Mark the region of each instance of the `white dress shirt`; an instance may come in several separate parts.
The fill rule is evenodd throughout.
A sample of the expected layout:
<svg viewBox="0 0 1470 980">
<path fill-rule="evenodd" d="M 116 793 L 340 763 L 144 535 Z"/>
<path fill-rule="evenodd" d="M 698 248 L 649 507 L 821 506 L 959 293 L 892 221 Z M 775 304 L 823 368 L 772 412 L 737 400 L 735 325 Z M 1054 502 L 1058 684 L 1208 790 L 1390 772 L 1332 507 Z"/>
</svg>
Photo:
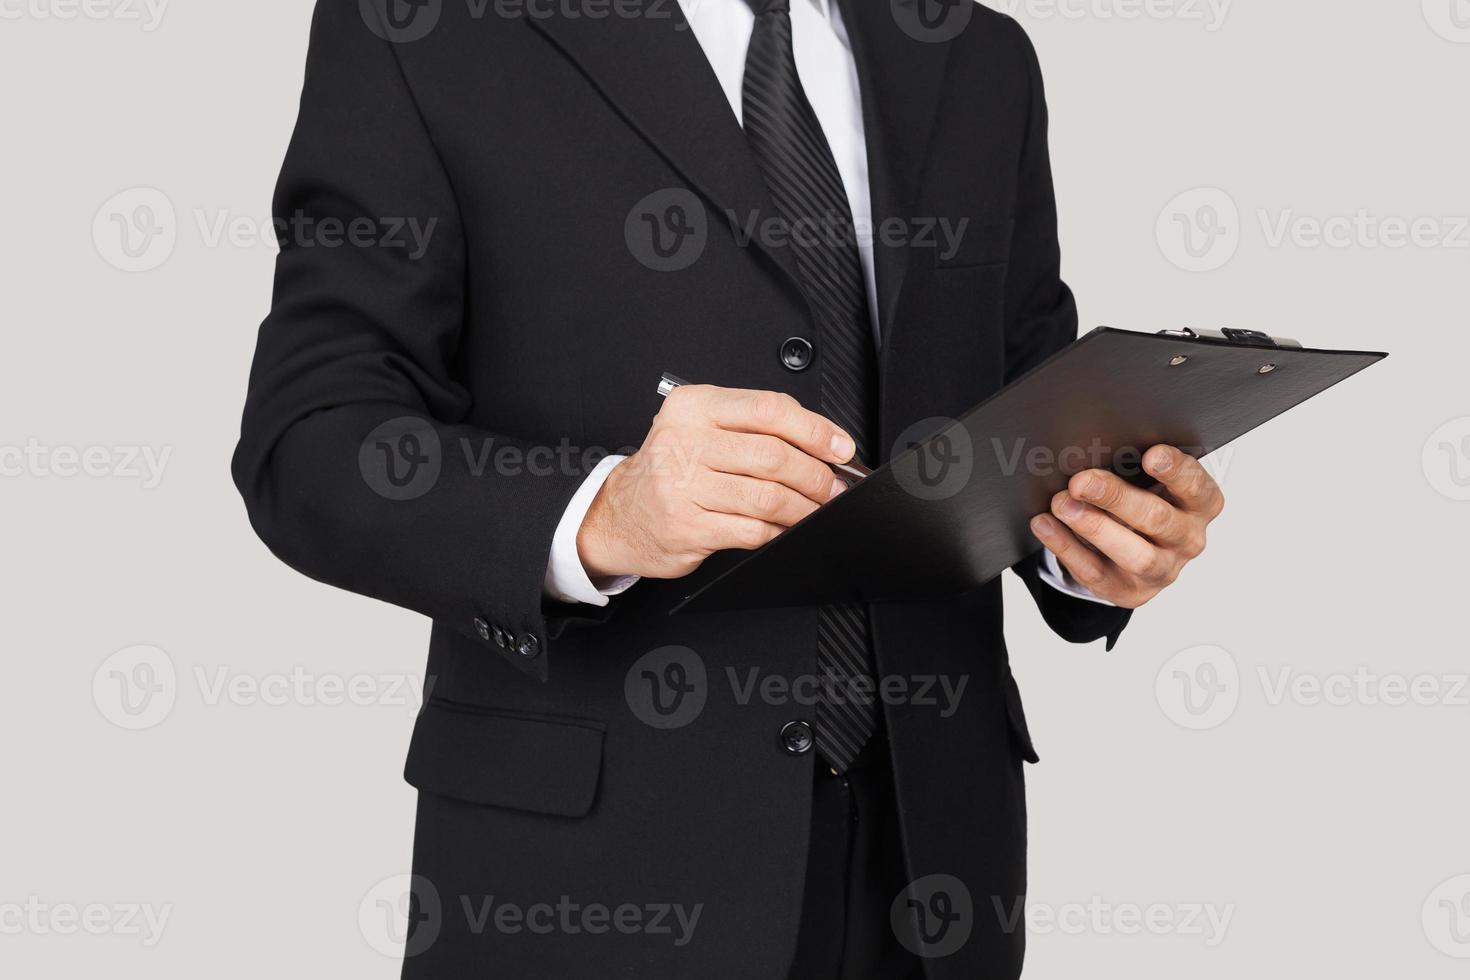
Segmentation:
<svg viewBox="0 0 1470 980">
<path fill-rule="evenodd" d="M 859 77 L 840 10 L 828 0 L 793 0 L 791 11 L 795 57 L 801 82 L 830 146 L 849 199 L 871 312 L 878 309 L 873 249 L 872 208 Z M 747 52 L 756 17 L 748 0 L 679 0 L 680 5 L 717 78 L 737 119 L 743 126 L 743 87 Z M 569 505 L 555 533 L 545 583 L 546 594 L 561 601 L 602 606 L 637 582 L 636 576 L 593 584 L 580 561 L 576 539 L 589 508 L 613 468 L 626 457 L 610 456 L 592 471 Z M 1044 553 L 1042 577 L 1048 584 L 1072 596 L 1102 602 L 1068 576 L 1050 551 Z M 876 313 L 873 326 L 875 343 L 882 344 Z"/>
</svg>

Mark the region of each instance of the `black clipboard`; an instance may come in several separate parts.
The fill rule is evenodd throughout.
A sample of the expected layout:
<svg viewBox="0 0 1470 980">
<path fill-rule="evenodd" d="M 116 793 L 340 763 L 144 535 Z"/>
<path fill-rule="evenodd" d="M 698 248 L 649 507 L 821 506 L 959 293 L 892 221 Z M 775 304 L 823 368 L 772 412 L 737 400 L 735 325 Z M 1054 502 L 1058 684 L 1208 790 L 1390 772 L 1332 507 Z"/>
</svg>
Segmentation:
<svg viewBox="0 0 1470 980">
<path fill-rule="evenodd" d="M 1141 454 L 1156 444 L 1170 444 L 1201 458 L 1388 356 L 1384 353 L 1311 349 L 1249 330 L 1136 332 L 1103 327 L 1093 331 L 955 420 L 936 420 L 933 431 L 811 516 L 698 589 L 674 609 L 675 613 L 939 598 L 976 588 L 1041 549 L 1028 526 L 1076 472 L 1095 467 L 1112 470 L 1135 485 L 1150 486 L 1155 482 L 1142 471 Z"/>
</svg>

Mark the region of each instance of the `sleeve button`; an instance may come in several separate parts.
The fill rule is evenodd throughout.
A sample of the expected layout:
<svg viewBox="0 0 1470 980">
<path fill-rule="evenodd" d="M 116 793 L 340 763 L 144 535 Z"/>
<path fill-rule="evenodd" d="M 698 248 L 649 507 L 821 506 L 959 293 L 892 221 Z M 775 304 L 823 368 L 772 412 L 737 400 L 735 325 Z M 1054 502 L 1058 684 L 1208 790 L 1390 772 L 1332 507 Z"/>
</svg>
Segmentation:
<svg viewBox="0 0 1470 980">
<path fill-rule="evenodd" d="M 524 659 L 532 660 L 539 656 L 540 650 L 540 643 L 536 636 L 532 634 L 523 634 L 515 651 Z"/>
</svg>

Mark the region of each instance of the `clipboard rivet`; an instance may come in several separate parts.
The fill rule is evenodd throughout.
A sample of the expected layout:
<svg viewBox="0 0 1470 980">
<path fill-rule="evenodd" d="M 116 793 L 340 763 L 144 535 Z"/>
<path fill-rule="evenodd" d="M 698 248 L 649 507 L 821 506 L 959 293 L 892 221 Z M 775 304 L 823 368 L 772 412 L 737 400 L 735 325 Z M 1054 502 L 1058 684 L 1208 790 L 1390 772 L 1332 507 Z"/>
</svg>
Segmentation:
<svg viewBox="0 0 1470 980">
<path fill-rule="evenodd" d="M 1177 355 L 1170 360 L 1170 366 L 1176 367 L 1182 365 L 1188 361 L 1189 357 L 1186 355 Z"/>
<path fill-rule="evenodd" d="M 1258 370 L 1258 374 L 1264 375 L 1272 373 L 1277 369 L 1277 365 L 1273 363 L 1269 363 L 1264 365 Z"/>
</svg>

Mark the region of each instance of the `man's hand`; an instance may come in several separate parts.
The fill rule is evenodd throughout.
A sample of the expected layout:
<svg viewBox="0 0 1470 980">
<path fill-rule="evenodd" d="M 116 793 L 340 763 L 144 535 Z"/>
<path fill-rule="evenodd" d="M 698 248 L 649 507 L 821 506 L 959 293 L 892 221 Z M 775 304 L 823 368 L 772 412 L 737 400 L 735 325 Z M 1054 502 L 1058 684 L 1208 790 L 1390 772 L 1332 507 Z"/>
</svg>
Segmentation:
<svg viewBox="0 0 1470 980">
<path fill-rule="evenodd" d="M 1067 489 L 1052 499 L 1052 516 L 1040 515 L 1032 520 L 1033 531 L 1078 582 L 1100 597 L 1128 610 L 1141 607 L 1174 582 L 1186 565 L 1205 550 L 1207 526 L 1220 515 L 1225 502 L 1220 487 L 1197 460 L 1169 446 L 1155 446 L 1144 455 L 1144 470 L 1160 482 L 1155 492 L 1144 491 L 1107 472 L 1092 469 L 1073 476 Z"/>
<path fill-rule="evenodd" d="M 853 440 L 832 422 L 802 408 L 794 398 L 780 393 L 683 385 L 669 394 L 641 449 L 614 469 L 588 511 L 576 542 L 586 572 L 594 579 L 633 575 L 657 578 L 680 578 L 694 571 L 713 552 L 729 549 L 753 550 L 763 545 L 845 489 L 828 464 L 849 462 L 855 450 Z"/>
</svg>

